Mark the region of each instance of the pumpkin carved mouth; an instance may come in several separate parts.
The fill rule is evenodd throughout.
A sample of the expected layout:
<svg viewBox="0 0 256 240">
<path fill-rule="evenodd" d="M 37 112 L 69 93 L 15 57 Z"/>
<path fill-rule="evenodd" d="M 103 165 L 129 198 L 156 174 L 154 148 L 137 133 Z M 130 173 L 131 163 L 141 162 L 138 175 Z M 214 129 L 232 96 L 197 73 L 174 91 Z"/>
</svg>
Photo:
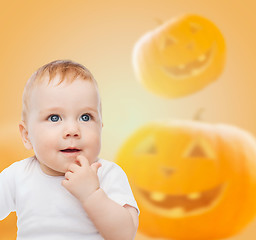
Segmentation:
<svg viewBox="0 0 256 240">
<path fill-rule="evenodd" d="M 178 78 L 187 78 L 191 76 L 197 75 L 205 69 L 207 68 L 211 61 L 213 53 L 213 46 L 211 49 L 197 57 L 197 59 L 193 61 L 189 62 L 185 64 L 181 64 L 177 66 L 164 66 L 163 69 L 166 73 L 167 74 L 171 77 L 175 79 Z"/>
<path fill-rule="evenodd" d="M 184 215 L 190 215 L 198 213 L 200 211 L 204 211 L 214 205 L 218 200 L 224 188 L 224 184 L 220 184 L 220 185 L 205 191 L 179 195 L 168 195 L 163 193 L 157 192 L 152 192 L 146 191 L 142 189 L 138 189 L 139 192 L 147 202 L 150 209 L 155 208 L 161 213 L 170 217 L 184 217 Z"/>
</svg>

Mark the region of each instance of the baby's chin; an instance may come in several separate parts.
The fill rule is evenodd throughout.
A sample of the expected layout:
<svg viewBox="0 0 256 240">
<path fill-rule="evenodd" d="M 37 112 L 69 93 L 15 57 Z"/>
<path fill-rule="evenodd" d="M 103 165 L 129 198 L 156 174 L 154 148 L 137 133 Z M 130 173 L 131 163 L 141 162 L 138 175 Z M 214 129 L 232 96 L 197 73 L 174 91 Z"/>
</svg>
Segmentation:
<svg viewBox="0 0 256 240">
<path fill-rule="evenodd" d="M 56 170 L 46 167 L 41 164 L 40 163 L 40 167 L 43 172 L 47 175 L 52 176 L 64 176 L 66 172 L 65 173 L 63 169 L 63 171 L 61 170 Z"/>
<path fill-rule="evenodd" d="M 63 172 L 55 172 L 57 173 L 51 176 L 65 176 L 65 173 Z"/>
<path fill-rule="evenodd" d="M 65 173 L 69 170 L 67 169 L 50 169 L 47 174 L 53 176 L 65 176 Z"/>
</svg>

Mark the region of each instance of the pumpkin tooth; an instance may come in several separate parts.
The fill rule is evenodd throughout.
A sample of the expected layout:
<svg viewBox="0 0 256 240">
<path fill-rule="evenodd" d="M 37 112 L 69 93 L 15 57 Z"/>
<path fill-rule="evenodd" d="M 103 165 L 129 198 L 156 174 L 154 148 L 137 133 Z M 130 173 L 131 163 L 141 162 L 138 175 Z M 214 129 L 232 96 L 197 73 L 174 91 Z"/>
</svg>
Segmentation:
<svg viewBox="0 0 256 240">
<path fill-rule="evenodd" d="M 200 72 L 201 71 L 197 69 L 193 69 L 192 71 L 192 75 L 198 75 Z"/>
<path fill-rule="evenodd" d="M 171 209 L 169 213 L 171 215 L 169 216 L 176 217 L 183 217 L 185 214 L 185 210 L 181 207 L 178 207 Z"/>
<path fill-rule="evenodd" d="M 206 55 L 204 54 L 202 55 L 200 55 L 197 60 L 200 62 L 202 62 L 206 59 Z"/>
<path fill-rule="evenodd" d="M 194 193 L 190 193 L 192 194 L 187 195 L 187 199 L 188 198 L 192 200 L 199 199 L 201 195 L 200 193 L 196 192 Z"/>
<path fill-rule="evenodd" d="M 162 193 L 158 192 L 152 192 L 150 195 L 151 199 L 155 201 L 159 201 L 157 202 L 163 201 L 166 197 L 166 195 Z"/>
</svg>

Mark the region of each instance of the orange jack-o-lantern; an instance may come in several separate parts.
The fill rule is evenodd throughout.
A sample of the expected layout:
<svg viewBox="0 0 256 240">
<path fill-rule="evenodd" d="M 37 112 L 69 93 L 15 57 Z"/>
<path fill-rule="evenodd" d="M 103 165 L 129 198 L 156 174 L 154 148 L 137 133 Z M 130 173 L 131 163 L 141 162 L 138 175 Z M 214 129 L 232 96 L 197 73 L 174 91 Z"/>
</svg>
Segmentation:
<svg viewBox="0 0 256 240">
<path fill-rule="evenodd" d="M 223 69 L 225 58 L 225 41 L 219 29 L 210 21 L 202 17 L 194 15 L 186 15 L 184 16 L 167 22 L 156 29 L 144 35 L 135 45 L 133 53 L 133 64 L 135 72 L 138 78 L 145 87 L 152 92 L 168 98 L 172 98 L 184 96 L 199 90 L 218 78 Z"/>
<path fill-rule="evenodd" d="M 141 128 L 130 137 L 121 148 L 117 156 L 116 162 L 124 169 L 127 174 L 141 212 L 140 217 L 139 231 L 151 237 L 168 238 L 183 240 L 213 240 L 228 237 L 238 232 L 250 222 L 256 213 L 256 146 L 255 139 L 248 133 L 238 128 L 226 125 L 214 125 L 192 121 L 171 121 L 173 122 L 151 123 Z"/>
</svg>

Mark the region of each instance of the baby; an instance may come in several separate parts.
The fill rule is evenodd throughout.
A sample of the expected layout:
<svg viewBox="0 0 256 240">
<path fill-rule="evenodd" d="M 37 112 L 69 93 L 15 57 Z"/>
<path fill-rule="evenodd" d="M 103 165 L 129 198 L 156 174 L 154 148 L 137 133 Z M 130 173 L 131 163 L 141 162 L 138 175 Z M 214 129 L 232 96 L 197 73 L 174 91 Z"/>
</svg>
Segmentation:
<svg viewBox="0 0 256 240">
<path fill-rule="evenodd" d="M 19 127 L 24 145 L 28 149 L 33 149 L 35 156 L 16 162 L 1 172 L 0 177 L 0 220 L 4 219 L 10 212 L 15 211 L 18 219 L 17 224 L 18 230 L 16 239 L 25 240 L 73 240 L 80 239 L 97 240 L 101 239 L 114 240 L 129 240 L 134 239 L 137 230 L 139 209 L 134 198 L 125 173 L 119 166 L 112 162 L 98 158 L 101 146 L 101 131 L 103 126 L 102 119 L 101 104 L 97 84 L 91 73 L 83 65 L 70 61 L 54 61 L 39 68 L 31 77 L 26 84 L 23 95 L 23 103 L 22 120 Z"/>
</svg>

